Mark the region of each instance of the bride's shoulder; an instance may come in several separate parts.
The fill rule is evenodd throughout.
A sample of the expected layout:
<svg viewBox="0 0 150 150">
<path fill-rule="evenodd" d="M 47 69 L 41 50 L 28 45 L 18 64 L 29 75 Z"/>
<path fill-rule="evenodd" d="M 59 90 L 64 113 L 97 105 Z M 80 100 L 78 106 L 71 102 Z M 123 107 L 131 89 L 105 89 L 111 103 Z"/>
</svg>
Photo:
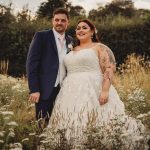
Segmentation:
<svg viewBox="0 0 150 150">
<path fill-rule="evenodd" d="M 79 48 L 79 46 L 75 46 L 72 51 L 78 50 Z"/>
<path fill-rule="evenodd" d="M 95 43 L 95 44 L 94 48 L 99 51 L 104 51 L 110 49 L 108 46 L 102 43 Z"/>
<path fill-rule="evenodd" d="M 101 50 L 106 50 L 110 49 L 108 46 L 102 43 L 97 43 L 97 47 Z"/>
</svg>

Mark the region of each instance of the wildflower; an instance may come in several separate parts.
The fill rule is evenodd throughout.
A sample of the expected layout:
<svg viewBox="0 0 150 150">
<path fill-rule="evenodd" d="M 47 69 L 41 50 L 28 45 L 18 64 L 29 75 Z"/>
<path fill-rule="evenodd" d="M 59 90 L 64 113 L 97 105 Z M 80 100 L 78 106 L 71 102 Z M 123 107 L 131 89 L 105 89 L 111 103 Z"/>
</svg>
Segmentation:
<svg viewBox="0 0 150 150">
<path fill-rule="evenodd" d="M 145 138 L 142 136 L 135 136 L 134 139 L 134 141 L 141 141 Z"/>
<path fill-rule="evenodd" d="M 21 141 L 23 142 L 29 141 L 29 138 L 26 138 Z"/>
<path fill-rule="evenodd" d="M 150 111 L 146 114 L 150 115 Z"/>
<path fill-rule="evenodd" d="M 8 123 L 7 124 L 7 125 L 12 126 L 18 126 L 18 124 L 16 122 L 12 121 Z"/>
<path fill-rule="evenodd" d="M 14 143 L 12 144 L 13 143 L 9 144 L 10 150 L 22 150 L 22 146 L 21 143 Z"/>
<path fill-rule="evenodd" d="M 4 143 L 4 141 L 2 140 L 0 140 L 0 143 Z"/>
<path fill-rule="evenodd" d="M 126 133 L 121 134 L 121 137 L 126 137 L 130 135 L 130 134 L 126 132 Z"/>
<path fill-rule="evenodd" d="M 4 117 L 4 120 L 9 120 L 11 118 L 7 116 L 8 117 Z"/>
<path fill-rule="evenodd" d="M 9 132 L 8 137 L 15 137 L 15 133 L 13 132 Z"/>
<path fill-rule="evenodd" d="M 0 137 L 3 137 L 4 136 L 4 132 L 0 132 Z"/>
<path fill-rule="evenodd" d="M 3 115 L 14 115 L 14 112 L 10 111 L 4 111 L 0 113 Z"/>
<path fill-rule="evenodd" d="M 30 108 L 31 108 L 35 106 L 34 104 L 31 104 L 27 107 Z"/>
<path fill-rule="evenodd" d="M 147 113 L 143 113 L 145 114 L 141 114 L 136 117 L 137 119 L 146 117 L 150 114 Z"/>
<path fill-rule="evenodd" d="M 50 142 L 47 140 L 42 140 L 41 143 L 45 144 Z"/>
<path fill-rule="evenodd" d="M 30 133 L 29 136 L 33 136 L 37 134 L 35 133 Z"/>
</svg>

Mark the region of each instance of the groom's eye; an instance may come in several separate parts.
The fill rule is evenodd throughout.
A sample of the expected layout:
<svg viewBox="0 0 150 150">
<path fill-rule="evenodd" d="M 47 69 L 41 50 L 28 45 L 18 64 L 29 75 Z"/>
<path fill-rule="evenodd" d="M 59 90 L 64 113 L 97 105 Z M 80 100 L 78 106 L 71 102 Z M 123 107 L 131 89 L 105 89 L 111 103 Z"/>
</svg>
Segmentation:
<svg viewBox="0 0 150 150">
<path fill-rule="evenodd" d="M 55 22 L 59 22 L 59 19 L 55 19 Z"/>
<path fill-rule="evenodd" d="M 67 21 L 64 19 L 57 19 L 56 17 L 55 22 L 60 22 L 60 20 L 63 24 L 64 23 Z"/>
</svg>

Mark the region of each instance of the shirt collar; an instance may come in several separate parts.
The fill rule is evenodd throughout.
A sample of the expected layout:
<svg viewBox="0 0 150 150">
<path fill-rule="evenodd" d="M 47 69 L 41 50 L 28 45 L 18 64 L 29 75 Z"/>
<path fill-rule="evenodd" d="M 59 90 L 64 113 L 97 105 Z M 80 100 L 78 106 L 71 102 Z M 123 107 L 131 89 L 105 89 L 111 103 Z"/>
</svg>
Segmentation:
<svg viewBox="0 0 150 150">
<path fill-rule="evenodd" d="M 64 40 L 65 36 L 65 33 L 62 35 L 57 32 L 54 28 L 53 26 L 53 29 L 52 29 L 55 37 L 62 39 L 63 38 Z"/>
</svg>

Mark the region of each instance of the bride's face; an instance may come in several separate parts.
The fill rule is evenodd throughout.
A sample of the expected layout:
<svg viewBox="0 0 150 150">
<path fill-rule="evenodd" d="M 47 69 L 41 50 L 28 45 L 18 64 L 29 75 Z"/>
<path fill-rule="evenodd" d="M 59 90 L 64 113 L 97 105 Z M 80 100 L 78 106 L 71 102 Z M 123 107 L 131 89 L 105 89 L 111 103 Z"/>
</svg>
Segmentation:
<svg viewBox="0 0 150 150">
<path fill-rule="evenodd" d="M 93 32 L 89 26 L 89 25 L 84 22 L 80 22 L 77 26 L 76 31 L 76 36 L 79 41 L 85 40 L 83 41 L 87 40 L 91 39 L 91 38 L 93 34 Z"/>
</svg>

